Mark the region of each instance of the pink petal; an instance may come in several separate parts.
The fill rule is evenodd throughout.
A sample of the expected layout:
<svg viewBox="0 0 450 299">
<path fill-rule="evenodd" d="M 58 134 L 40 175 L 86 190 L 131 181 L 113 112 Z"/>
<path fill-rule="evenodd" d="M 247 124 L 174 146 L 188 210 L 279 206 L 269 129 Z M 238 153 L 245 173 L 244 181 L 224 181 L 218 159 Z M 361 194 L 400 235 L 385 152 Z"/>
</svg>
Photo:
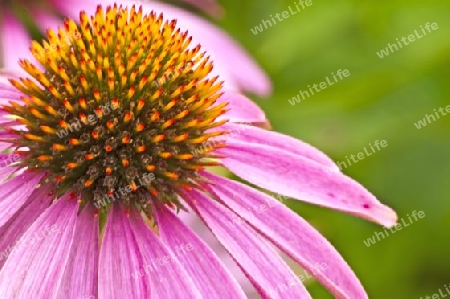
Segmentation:
<svg viewBox="0 0 450 299">
<path fill-rule="evenodd" d="M 257 190 L 237 182 L 208 173 L 203 174 L 213 183 L 208 186 L 228 207 L 259 231 L 312 274 L 321 282 L 335 295 L 340 298 L 368 298 L 360 282 L 351 269 L 332 245 L 316 230 L 306 221 L 273 198 Z"/>
<path fill-rule="evenodd" d="M 172 251 L 173 248 L 166 247 L 156 235 L 147 226 L 138 212 L 133 209 L 132 214 L 130 218 L 132 222 L 134 231 L 138 245 L 142 253 L 144 262 L 140 267 L 132 269 L 132 276 L 136 279 L 143 277 L 151 280 L 151 298 L 166 299 L 191 298 L 202 298 L 191 279 L 188 276 Z"/>
<path fill-rule="evenodd" d="M 55 298 L 64 273 L 64 269 L 68 259 L 72 242 L 74 235 L 77 218 L 78 204 L 76 200 L 63 197 L 45 211 L 33 224 L 21 238 L 3 267 L 0 273 L 0 292 L 3 298 Z M 78 238 L 81 236 L 74 236 Z"/>
<path fill-rule="evenodd" d="M 226 102 L 228 103 L 227 109 L 230 110 L 217 120 L 227 119 L 235 123 L 253 123 L 263 125 L 267 125 L 268 121 L 266 117 L 264 112 L 253 102 L 242 94 L 231 92 L 227 92 L 219 98 L 217 102 L 218 104 Z"/>
<path fill-rule="evenodd" d="M 220 130 L 228 130 L 232 133 L 224 136 L 224 137 L 232 143 L 236 141 L 253 144 L 258 144 L 285 151 L 314 161 L 330 168 L 330 171 L 339 171 L 338 166 L 327 156 L 322 152 L 309 144 L 286 135 L 252 126 L 248 125 L 228 123 L 220 127 Z"/>
<path fill-rule="evenodd" d="M 226 167 L 242 178 L 253 184 L 276 193 L 315 204 L 345 212 L 379 223 L 387 227 L 394 226 L 398 217 L 393 210 L 379 202 L 373 195 L 357 182 L 339 172 L 331 171 L 319 164 L 306 158 L 286 152 L 286 151 L 261 145 L 234 141 L 225 148 L 215 151 L 226 156 L 221 162 Z"/>
<path fill-rule="evenodd" d="M 10 253 L 14 247 L 14 243 L 19 239 L 32 224 L 49 206 L 54 196 L 50 194 L 51 186 L 47 185 L 38 188 L 30 195 L 25 205 L 20 209 L 16 213 L 7 223 L 0 228 L 0 268 L 2 267 Z"/>
<path fill-rule="evenodd" d="M 4 8 L 1 10 L 5 10 L 3 15 L 3 21 L 0 21 L 0 44 L 2 45 L 3 55 L 3 63 L 5 68 L 8 69 L 16 70 L 20 69 L 19 64 L 18 66 L 19 59 L 26 58 L 31 58 L 32 56 L 29 50 L 31 44 L 29 35 L 26 30 L 21 24 L 9 11 Z"/>
<path fill-rule="evenodd" d="M 255 286 L 263 297 L 288 298 L 311 298 L 307 291 L 294 274 L 272 247 L 267 244 L 251 227 L 244 223 L 236 227 L 233 221 L 236 216 L 230 211 L 215 201 L 207 197 L 196 190 L 191 190 L 184 198 L 204 221 L 222 244 L 233 257 Z M 277 296 L 276 291 L 280 284 L 290 285 L 281 296 Z"/>
<path fill-rule="evenodd" d="M 180 219 L 164 206 L 159 206 L 155 210 L 160 236 L 163 242 L 176 253 L 179 261 L 193 281 L 203 297 L 216 298 L 247 298 L 235 280 L 218 259 L 211 249 L 190 229 L 180 221 Z"/>
<path fill-rule="evenodd" d="M 135 269 L 140 267 L 143 263 L 143 259 L 133 234 L 130 222 L 125 210 L 118 204 L 112 204 L 105 228 L 103 240 L 101 245 L 99 265 L 99 283 L 98 290 L 100 299 L 146 298 L 150 298 L 150 287 L 147 279 L 135 279 L 131 275 Z"/>
<path fill-rule="evenodd" d="M 43 176 L 42 173 L 29 172 L 25 172 L 25 174 L 15 177 L 7 181 L 0 186 L 0 226 L 3 226 L 27 201 L 29 197 L 36 189 L 37 185 Z"/>
<path fill-rule="evenodd" d="M 57 298 L 63 299 L 70 298 L 81 299 L 98 298 L 98 263 L 99 241 L 99 219 L 95 214 L 97 210 L 92 205 L 88 204 L 83 209 L 78 218 L 75 230 L 75 235 L 70 254 Z"/>
</svg>

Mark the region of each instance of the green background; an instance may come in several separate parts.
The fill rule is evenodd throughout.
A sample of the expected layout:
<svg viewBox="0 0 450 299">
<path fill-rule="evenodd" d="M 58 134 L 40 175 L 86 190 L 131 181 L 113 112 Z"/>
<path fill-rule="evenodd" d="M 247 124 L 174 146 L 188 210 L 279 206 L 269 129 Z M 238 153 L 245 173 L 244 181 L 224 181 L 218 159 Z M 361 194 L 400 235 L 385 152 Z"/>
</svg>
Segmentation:
<svg viewBox="0 0 450 299">
<path fill-rule="evenodd" d="M 291 207 L 317 227 L 337 248 L 359 276 L 371 298 L 418 298 L 435 293 L 446 284 L 450 284 L 450 129 L 450 114 L 418 130 L 413 124 L 439 108 L 450 104 L 450 1 L 316 1 L 309 7 L 257 35 L 249 30 L 274 14 L 286 10 L 297 1 L 249 0 L 229 0 L 221 2 L 227 13 L 217 23 L 247 48 L 269 74 L 275 86 L 273 95 L 265 100 L 252 97 L 263 107 L 275 129 L 311 143 L 326 152 L 336 161 L 344 161 L 345 156 L 358 153 L 376 140 L 387 140 L 388 147 L 344 169 L 345 173 L 362 183 L 382 201 L 395 209 L 401 219 L 415 211 L 423 211 L 426 217 L 369 247 L 362 242 L 383 229 L 379 226 L 345 214 L 308 205 L 290 202 Z M 312 84 L 319 83 L 337 69 L 349 69 L 351 76 L 292 107 L 287 101 Z M 381 59 L 375 53 L 404 36 L 408 36 L 428 22 L 438 22 L 439 29 Z M 318 282 L 307 284 L 314 298 L 333 298 Z"/>
</svg>

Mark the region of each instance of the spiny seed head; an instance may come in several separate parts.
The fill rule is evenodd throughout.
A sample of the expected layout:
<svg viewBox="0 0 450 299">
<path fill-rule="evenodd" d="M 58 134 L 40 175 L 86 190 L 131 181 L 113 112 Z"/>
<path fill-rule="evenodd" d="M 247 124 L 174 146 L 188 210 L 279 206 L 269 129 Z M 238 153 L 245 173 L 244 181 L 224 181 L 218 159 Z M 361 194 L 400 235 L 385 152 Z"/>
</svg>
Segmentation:
<svg viewBox="0 0 450 299">
<path fill-rule="evenodd" d="M 85 202 L 102 202 L 108 195 L 127 203 L 133 203 L 145 208 L 151 199 L 170 204 L 178 204 L 177 189 L 197 187 L 198 171 L 205 166 L 214 164 L 213 149 L 224 145 L 216 143 L 206 151 L 204 144 L 210 138 L 224 133 L 215 129 L 213 134 L 206 131 L 223 124 L 215 120 L 225 112 L 225 104 L 216 105 L 221 85 L 216 78 L 207 78 L 213 66 L 206 54 L 200 52 L 200 47 L 189 47 L 191 37 L 176 28 L 176 21 L 164 22 L 162 16 L 154 13 L 144 15 L 141 8 L 136 11 L 134 7 L 129 10 L 115 5 L 103 11 L 100 5 L 92 18 L 82 11 L 79 24 L 68 18 L 58 32 L 47 30 L 47 40 L 41 43 L 33 42 L 31 50 L 40 67 L 24 59 L 19 64 L 32 78 L 10 79 L 11 83 L 24 94 L 24 105 L 12 104 L 2 108 L 15 116 L 26 126 L 27 131 L 9 128 L 20 137 L 10 141 L 23 156 L 21 166 L 48 172 L 47 180 L 56 182 L 57 194 L 63 194 L 74 187 Z"/>
</svg>

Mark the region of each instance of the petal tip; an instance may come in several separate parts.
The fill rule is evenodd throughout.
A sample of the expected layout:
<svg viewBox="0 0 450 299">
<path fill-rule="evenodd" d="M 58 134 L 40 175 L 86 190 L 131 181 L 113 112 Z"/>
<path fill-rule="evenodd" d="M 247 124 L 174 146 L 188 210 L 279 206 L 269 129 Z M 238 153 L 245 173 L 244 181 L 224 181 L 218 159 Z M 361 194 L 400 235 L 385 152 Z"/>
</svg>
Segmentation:
<svg viewBox="0 0 450 299">
<path fill-rule="evenodd" d="M 398 218 L 397 214 L 394 210 L 389 207 L 385 205 L 380 204 L 380 205 L 374 208 L 373 207 L 375 216 L 374 214 L 373 220 L 378 223 L 387 228 L 391 228 L 397 224 Z"/>
</svg>

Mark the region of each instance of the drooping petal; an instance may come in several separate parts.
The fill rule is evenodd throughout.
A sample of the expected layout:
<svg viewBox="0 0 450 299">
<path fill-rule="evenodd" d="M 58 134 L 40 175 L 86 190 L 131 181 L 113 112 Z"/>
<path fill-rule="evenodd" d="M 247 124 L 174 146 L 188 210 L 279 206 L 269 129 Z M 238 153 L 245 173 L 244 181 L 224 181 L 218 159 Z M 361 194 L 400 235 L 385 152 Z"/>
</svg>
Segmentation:
<svg viewBox="0 0 450 299">
<path fill-rule="evenodd" d="M 50 194 L 52 185 L 45 185 L 36 189 L 29 197 L 26 204 L 13 215 L 8 222 L 0 228 L 0 268 L 2 267 L 14 247 L 14 243 L 19 239 L 32 224 L 49 206 L 55 195 Z"/>
<path fill-rule="evenodd" d="M 252 126 L 248 125 L 228 123 L 219 128 L 222 129 L 228 130 L 232 133 L 224 136 L 224 138 L 230 142 L 239 141 L 246 143 L 257 144 L 263 145 L 281 150 L 304 157 L 328 167 L 332 170 L 339 171 L 338 166 L 326 155 L 321 151 L 307 143 L 301 141 L 286 135 Z"/>
<path fill-rule="evenodd" d="M 151 280 L 151 298 L 160 299 L 197 298 L 202 298 L 199 292 L 192 281 L 189 277 L 172 251 L 162 243 L 160 239 L 149 228 L 137 211 L 133 210 L 130 218 L 132 222 L 132 227 L 139 247 L 142 253 L 144 262 L 140 267 L 134 268 L 132 274 L 134 278 L 143 277 Z"/>
<path fill-rule="evenodd" d="M 101 246 L 99 264 L 99 285 L 98 287 L 99 299 L 147 298 L 151 298 L 148 279 L 138 278 L 132 276 L 133 271 L 141 266 L 144 262 L 132 231 L 130 221 L 124 208 L 117 204 L 112 204 L 105 228 L 103 240 Z"/>
<path fill-rule="evenodd" d="M 63 197 L 47 209 L 31 226 L 20 239 L 0 272 L 0 293 L 3 298 L 55 298 L 64 273 L 64 269 L 68 259 L 73 238 L 77 219 L 78 204 L 76 200 Z"/>
<path fill-rule="evenodd" d="M 191 278 L 204 298 L 247 298 L 235 280 L 219 260 L 213 252 L 193 231 L 180 221 L 180 219 L 164 206 L 158 206 L 155 210 L 160 236 L 163 242 L 176 253 L 178 260 Z"/>
<path fill-rule="evenodd" d="M 240 183 L 208 173 L 203 173 L 212 183 L 207 186 L 232 210 L 264 235 L 292 258 L 299 263 L 314 276 L 335 295 L 340 298 L 367 298 L 365 291 L 355 274 L 332 245 L 306 221 L 273 198 L 255 189 Z"/>
<path fill-rule="evenodd" d="M 233 257 L 255 286 L 263 297 L 286 298 L 311 298 L 306 289 L 277 253 L 246 223 L 242 223 L 237 227 L 234 221 L 236 215 L 212 199 L 193 189 L 183 197 L 200 216 L 222 244 Z M 280 285 L 290 286 L 280 295 L 277 291 Z"/>
<path fill-rule="evenodd" d="M 231 122 L 236 123 L 252 123 L 264 125 L 268 125 L 268 121 L 264 112 L 253 102 L 242 94 L 231 92 L 227 92 L 217 100 L 218 104 L 227 102 L 229 111 L 217 120 L 227 119 Z"/>
<path fill-rule="evenodd" d="M 96 215 L 96 210 L 92 205 L 87 204 L 79 215 L 75 231 L 75 237 L 73 241 L 70 255 L 66 266 L 64 275 L 59 290 L 57 298 L 63 299 L 70 298 L 81 299 L 94 298 L 98 298 L 98 264 L 99 242 L 99 221 Z"/>
<path fill-rule="evenodd" d="M 352 179 L 337 171 L 330 171 L 319 164 L 309 159 L 274 148 L 262 145 L 234 141 L 224 148 L 215 152 L 227 156 L 221 160 L 223 165 L 245 180 L 262 188 L 290 197 L 355 215 L 381 224 L 387 227 L 394 226 L 398 217 L 393 210 L 379 202 L 368 190 Z"/>
<path fill-rule="evenodd" d="M 30 38 L 26 30 L 22 25 L 4 6 L 2 6 L 3 14 L 3 19 L 0 23 L 0 44 L 2 48 L 3 53 L 2 57 L 3 61 L 3 68 L 10 69 L 14 70 L 18 69 L 18 65 L 19 59 L 26 58 L 30 58 L 31 56 L 29 49 L 30 45 Z"/>
<path fill-rule="evenodd" d="M 0 186 L 0 226 L 2 226 L 25 204 L 29 197 L 36 189 L 36 187 L 43 175 L 42 173 L 25 172 L 24 174 L 15 177 L 7 181 Z"/>
</svg>

